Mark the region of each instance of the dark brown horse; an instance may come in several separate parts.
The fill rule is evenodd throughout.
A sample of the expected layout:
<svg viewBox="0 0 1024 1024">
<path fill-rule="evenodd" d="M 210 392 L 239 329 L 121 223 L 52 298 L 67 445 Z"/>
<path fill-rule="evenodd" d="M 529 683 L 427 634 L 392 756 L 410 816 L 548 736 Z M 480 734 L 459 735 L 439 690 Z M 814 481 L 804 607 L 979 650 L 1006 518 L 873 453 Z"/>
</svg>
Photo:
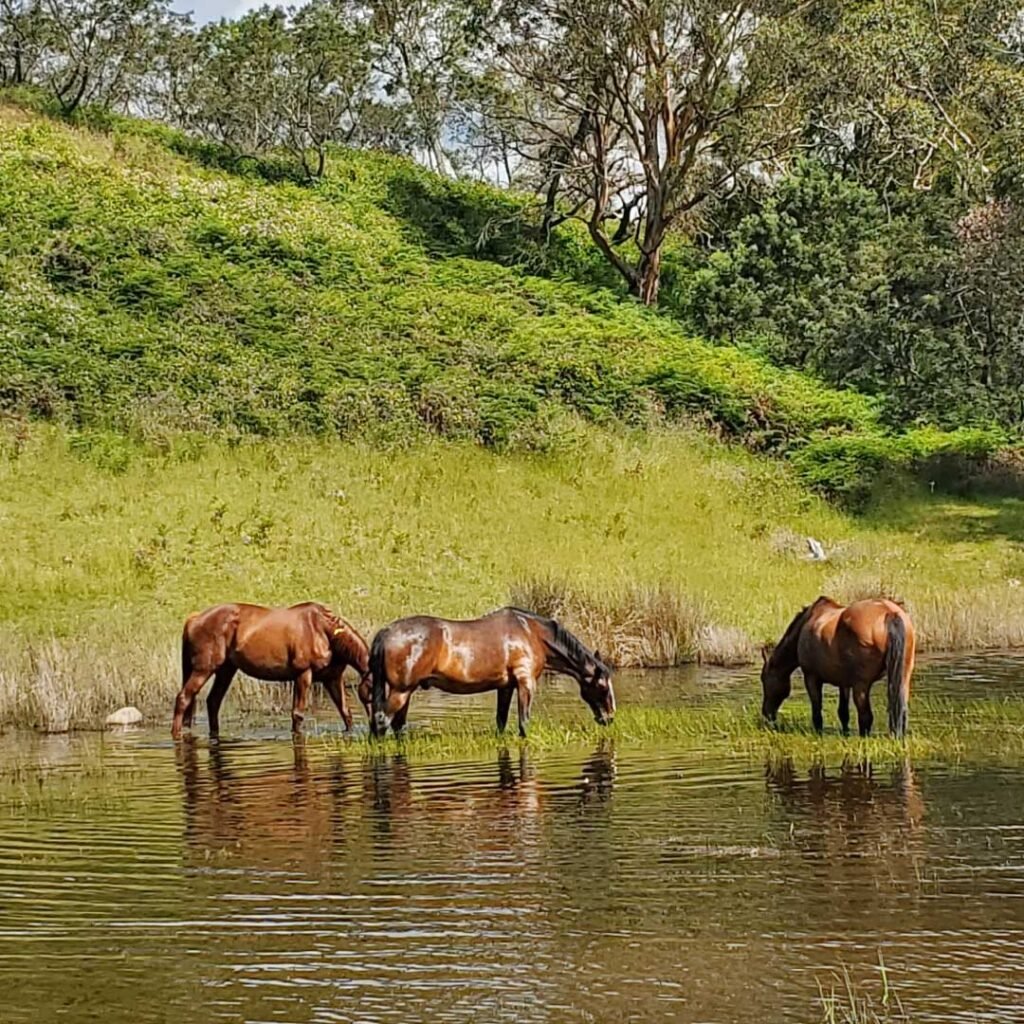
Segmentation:
<svg viewBox="0 0 1024 1024">
<path fill-rule="evenodd" d="M 175 702 L 171 736 L 179 739 L 183 725 L 192 726 L 196 696 L 212 674 L 216 678 L 207 702 L 210 736 L 219 734 L 219 708 L 238 669 L 262 681 L 294 681 L 292 716 L 293 732 L 300 732 L 311 682 L 320 680 L 349 730 L 353 726 L 342 675 L 350 664 L 360 675 L 359 694 L 369 715 L 370 682 L 368 649 L 361 635 L 350 625 L 322 604 L 305 603 L 286 608 L 244 604 L 223 604 L 192 615 L 185 622 L 182 641 L 182 687 Z"/>
<path fill-rule="evenodd" d="M 849 703 L 851 692 L 857 709 L 860 736 L 869 736 L 873 721 L 869 689 L 883 674 L 887 674 L 889 731 L 898 738 L 906 734 L 911 679 L 915 654 L 915 632 L 909 616 L 901 606 L 886 599 L 868 599 L 844 607 L 826 597 L 820 597 L 795 617 L 774 649 L 763 648 L 762 690 L 763 694 L 762 714 L 773 722 L 781 704 L 791 691 L 790 676 L 798 666 L 802 671 L 811 703 L 814 729 L 822 731 L 822 687 L 826 682 L 839 688 L 838 715 L 845 735 L 849 730 Z"/>
<path fill-rule="evenodd" d="M 497 690 L 497 727 L 500 732 L 506 727 L 513 692 L 518 696 L 519 735 L 526 736 L 531 704 L 538 680 L 545 670 L 567 674 L 578 682 L 581 696 L 601 725 L 613 720 L 615 702 L 610 671 L 598 654 L 590 651 L 558 622 L 509 606 L 475 620 L 455 621 L 423 616 L 400 619 L 381 629 L 372 640 L 370 659 L 373 682 L 373 712 L 370 729 L 377 735 L 384 735 L 389 725 L 398 733 L 405 725 L 410 697 L 417 688 L 433 686 L 450 693 L 467 694 Z"/>
</svg>

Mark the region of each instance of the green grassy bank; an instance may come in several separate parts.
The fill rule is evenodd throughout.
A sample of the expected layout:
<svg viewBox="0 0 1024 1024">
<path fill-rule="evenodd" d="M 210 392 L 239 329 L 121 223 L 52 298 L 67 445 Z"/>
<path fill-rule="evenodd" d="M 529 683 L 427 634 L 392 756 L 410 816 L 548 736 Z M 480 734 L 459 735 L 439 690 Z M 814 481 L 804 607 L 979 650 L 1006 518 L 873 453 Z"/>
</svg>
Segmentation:
<svg viewBox="0 0 1024 1024">
<path fill-rule="evenodd" d="M 285 603 L 313 598 L 329 603 L 368 634 L 394 617 L 417 613 L 471 617 L 512 600 L 555 614 L 620 665 L 662 665 L 698 659 L 721 663 L 749 661 L 761 641 L 777 638 L 795 610 L 823 591 L 843 600 L 884 591 L 906 601 L 928 650 L 1024 646 L 1024 555 L 1017 540 L 1024 528 L 1024 503 L 1007 498 L 964 504 L 927 493 L 906 497 L 859 518 L 841 513 L 797 484 L 792 471 L 691 431 L 581 434 L 572 448 L 555 455 L 493 453 L 473 445 L 430 442 L 385 452 L 366 445 L 308 441 L 268 441 L 231 446 L 194 437 L 165 452 L 126 446 L 113 472 L 106 452 L 52 427 L 0 434 L 0 514 L 5 535 L 19 541 L 0 546 L 0 720 L 48 726 L 93 724 L 109 708 L 128 701 L 161 715 L 177 683 L 179 626 L 188 612 L 225 599 Z M 821 542 L 829 558 L 813 563 L 805 555 L 808 535 Z"/>
<path fill-rule="evenodd" d="M 664 709 L 648 707 L 623 707 L 612 726 L 603 728 L 587 723 L 582 714 L 577 724 L 542 721 L 535 723 L 526 742 L 499 735 L 490 726 L 446 725 L 433 728 L 412 728 L 408 735 L 379 741 L 364 733 L 352 738 L 327 741 L 355 752 L 390 753 L 402 752 L 411 757 L 427 759 L 478 755 L 520 741 L 539 751 L 591 746 L 596 742 L 608 742 L 620 750 L 665 744 L 674 751 L 695 750 L 709 755 L 748 756 L 760 762 L 790 762 L 801 767 L 814 764 L 869 763 L 877 767 L 902 764 L 908 761 L 976 764 L 1017 758 L 1024 750 L 1024 701 L 1017 699 L 975 700 L 968 707 L 959 702 L 924 697 L 914 702 L 914 732 L 904 743 L 884 736 L 884 721 L 879 720 L 880 735 L 864 739 L 843 736 L 833 727 L 820 736 L 811 731 L 806 703 L 798 699 L 787 705 L 778 730 L 761 724 L 756 696 L 748 704 Z"/>
</svg>

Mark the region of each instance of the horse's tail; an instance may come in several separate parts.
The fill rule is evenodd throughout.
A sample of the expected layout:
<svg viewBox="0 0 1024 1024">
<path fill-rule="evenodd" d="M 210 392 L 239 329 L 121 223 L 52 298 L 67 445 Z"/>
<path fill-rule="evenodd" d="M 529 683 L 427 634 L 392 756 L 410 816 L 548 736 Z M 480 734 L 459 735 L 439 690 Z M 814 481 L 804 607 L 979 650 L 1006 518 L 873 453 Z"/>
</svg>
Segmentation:
<svg viewBox="0 0 1024 1024">
<path fill-rule="evenodd" d="M 905 683 L 906 625 L 902 615 L 889 614 L 886 621 L 887 639 L 886 662 L 888 689 L 888 708 L 889 730 L 893 736 L 902 737 L 906 732 L 908 714 Z"/>
<path fill-rule="evenodd" d="M 181 660 L 182 668 L 182 685 L 184 686 L 188 681 L 192 671 L 192 664 L 193 650 L 191 641 L 189 635 L 189 628 L 192 622 L 199 613 L 192 613 L 186 618 L 183 629 L 182 638 Z"/>
<path fill-rule="evenodd" d="M 373 639 L 370 652 L 369 664 L 372 677 L 372 715 L 371 724 L 373 733 L 380 736 L 385 736 L 388 726 L 388 722 L 385 711 L 386 693 L 386 676 L 385 653 L 386 630 L 382 629 L 376 633 Z"/>
</svg>

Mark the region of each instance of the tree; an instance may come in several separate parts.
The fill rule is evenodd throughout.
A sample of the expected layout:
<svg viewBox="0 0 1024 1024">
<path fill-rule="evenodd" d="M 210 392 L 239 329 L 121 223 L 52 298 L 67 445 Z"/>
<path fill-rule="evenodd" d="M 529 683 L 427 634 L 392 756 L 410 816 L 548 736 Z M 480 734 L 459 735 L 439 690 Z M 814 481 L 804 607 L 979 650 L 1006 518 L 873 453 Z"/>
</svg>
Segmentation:
<svg viewBox="0 0 1024 1024">
<path fill-rule="evenodd" d="M 367 104 L 371 103 L 371 35 L 366 19 L 346 18 L 340 5 L 330 0 L 316 0 L 297 9 L 262 7 L 236 20 L 203 26 L 190 41 L 178 41 L 178 49 L 168 69 L 168 95 L 173 97 L 173 119 L 190 130 L 222 144 L 238 157 L 262 155 L 280 147 L 292 152 L 310 178 L 323 175 L 329 144 L 356 141 Z"/>
<path fill-rule="evenodd" d="M 314 0 L 293 13 L 288 54 L 282 71 L 284 78 L 281 110 L 285 144 L 299 159 L 308 176 L 323 175 L 328 143 L 351 143 L 356 137 L 371 99 L 372 35 L 368 24 L 353 18 L 344 19 L 328 0 Z M 309 161 L 310 151 L 316 156 L 315 168 Z"/>
<path fill-rule="evenodd" d="M 0 85 L 16 86 L 32 82 L 45 45 L 47 28 L 40 0 L 0 0 Z"/>
<path fill-rule="evenodd" d="M 38 63 L 38 75 L 49 86 L 66 116 L 74 112 L 83 102 L 128 109 L 141 81 L 151 65 L 160 28 L 169 19 L 168 0 L 40 0 L 39 12 L 45 23 L 45 50 Z"/>
<path fill-rule="evenodd" d="M 390 148 L 401 148 L 423 160 L 432 170 L 449 175 L 455 174 L 458 162 L 458 136 L 467 123 L 463 104 L 475 91 L 477 77 L 487 69 L 482 50 L 493 7 L 491 0 L 367 0 L 379 46 L 374 62 L 391 115 L 388 121 Z"/>
<path fill-rule="evenodd" d="M 998 407 L 1003 419 L 1018 425 L 1024 423 L 1024 298 L 1020 286 L 1020 268 L 1024 259 L 1024 213 L 1019 205 L 1009 200 L 988 202 L 969 211 L 957 224 L 958 263 L 950 281 L 951 289 L 962 312 L 979 383 Z"/>
<path fill-rule="evenodd" d="M 883 193 L 908 188 L 925 191 L 940 183 L 976 200 L 986 196 L 997 155 L 1009 135 L 1019 144 L 1024 128 L 1024 77 L 1020 55 L 1020 5 L 1012 0 L 828 0 L 810 7 L 805 18 L 805 61 L 808 101 L 807 138 L 817 153 Z"/>
<path fill-rule="evenodd" d="M 538 187 L 547 192 L 548 219 L 558 200 L 569 215 L 583 219 L 596 246 L 627 282 L 629 290 L 649 306 L 657 301 L 664 239 L 690 209 L 733 185 L 738 175 L 772 162 L 793 134 L 786 113 L 793 99 L 784 50 L 795 4 L 712 0 L 546 0 L 535 3 L 512 2 L 505 6 L 500 59 L 512 83 L 513 105 L 505 113 L 515 128 L 521 155 L 535 167 Z"/>
</svg>

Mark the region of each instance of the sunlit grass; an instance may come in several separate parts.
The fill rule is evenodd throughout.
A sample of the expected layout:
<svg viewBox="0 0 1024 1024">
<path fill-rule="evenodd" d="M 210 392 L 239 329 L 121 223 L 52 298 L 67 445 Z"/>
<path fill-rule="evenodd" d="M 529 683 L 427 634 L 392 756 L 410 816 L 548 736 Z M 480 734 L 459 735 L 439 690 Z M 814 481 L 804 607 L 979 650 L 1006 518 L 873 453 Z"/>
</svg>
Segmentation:
<svg viewBox="0 0 1024 1024">
<path fill-rule="evenodd" d="M 514 599 L 553 613 L 619 665 L 750 659 L 760 641 L 776 639 L 796 609 L 823 592 L 842 600 L 883 592 L 906 600 L 927 649 L 1024 645 L 1024 560 L 1008 517 L 1006 532 L 962 538 L 950 534 L 948 520 L 921 498 L 921 529 L 913 531 L 904 505 L 893 525 L 876 516 L 861 520 L 843 515 L 804 492 L 787 472 L 685 430 L 651 435 L 585 433 L 576 449 L 553 456 L 504 456 L 469 446 L 437 443 L 383 452 L 360 446 L 304 440 L 232 447 L 198 442 L 189 455 L 136 452 L 122 472 L 113 474 L 70 452 L 65 434 L 34 427 L 0 458 L 0 521 L 11 542 L 0 547 L 0 720 L 56 728 L 94 725 L 118 701 L 163 717 L 177 687 L 180 624 L 191 611 L 228 599 L 280 604 L 315 598 L 332 605 L 367 635 L 395 617 L 419 613 L 471 618 Z M 804 556 L 808 535 L 822 542 L 829 560 L 815 563 Z"/>
<path fill-rule="evenodd" d="M 904 742 L 893 739 L 881 732 L 868 738 L 846 737 L 833 730 L 819 736 L 811 730 L 804 706 L 784 713 L 777 728 L 762 723 L 755 703 L 665 708 L 637 706 L 620 709 L 612 726 L 601 727 L 581 717 L 576 721 L 532 721 L 527 739 L 520 739 L 513 728 L 500 735 L 492 726 L 456 720 L 432 725 L 411 725 L 404 734 L 377 740 L 364 731 L 326 741 L 342 750 L 370 755 L 401 752 L 420 758 L 457 758 L 521 744 L 534 751 L 592 748 L 597 742 L 613 743 L 618 750 L 663 746 L 674 751 L 697 751 L 711 755 L 748 756 L 757 761 L 790 760 L 797 764 L 854 762 L 887 765 L 926 760 L 967 763 L 1024 754 L 1024 699 L 974 700 L 963 704 L 948 700 L 922 699 L 914 703 L 912 733 Z"/>
</svg>

